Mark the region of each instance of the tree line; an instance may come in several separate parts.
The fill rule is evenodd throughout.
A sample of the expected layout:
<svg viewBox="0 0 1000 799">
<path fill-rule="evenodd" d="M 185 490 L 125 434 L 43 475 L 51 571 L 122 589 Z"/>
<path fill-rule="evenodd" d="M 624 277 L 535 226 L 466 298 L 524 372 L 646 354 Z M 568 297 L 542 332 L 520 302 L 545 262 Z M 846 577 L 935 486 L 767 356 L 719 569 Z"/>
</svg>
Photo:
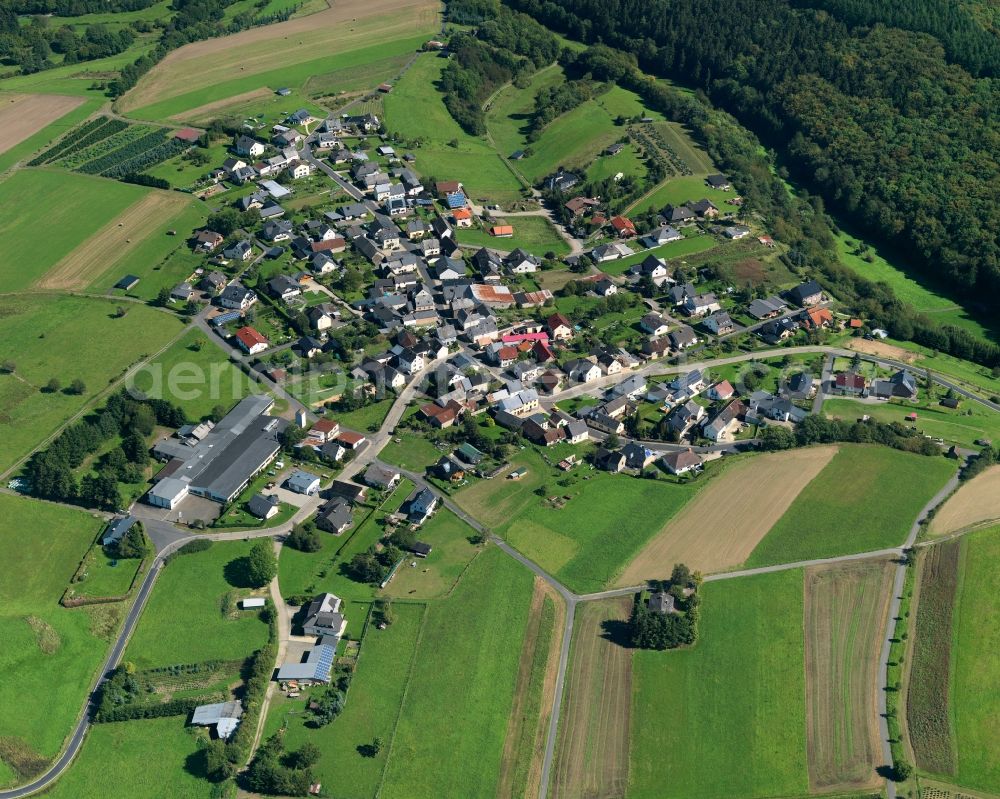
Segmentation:
<svg viewBox="0 0 1000 799">
<path fill-rule="evenodd" d="M 62 63 L 70 64 L 112 56 L 127 50 L 135 41 L 134 31 L 129 27 L 122 27 L 115 30 L 99 23 L 88 26 L 79 33 L 68 25 L 53 26 L 47 16 L 34 16 L 27 25 L 21 25 L 16 12 L 9 6 L 0 5 L 0 59 L 18 65 L 23 73 L 29 74 L 56 66 L 52 56 L 62 56 Z"/>
<path fill-rule="evenodd" d="M 852 421 L 832 419 L 810 413 L 793 430 L 775 425 L 768 425 L 760 434 L 761 447 L 769 452 L 814 444 L 845 442 L 879 444 L 901 450 L 929 456 L 936 456 L 942 454 L 939 445 L 915 430 L 896 422 L 886 423 L 873 419 Z"/>
<path fill-rule="evenodd" d="M 692 0 L 656 0 L 638 5 L 616 0 L 509 0 L 511 5 L 587 43 L 603 43 L 632 56 L 631 64 L 619 61 L 608 47 L 600 60 L 634 83 L 646 72 L 673 77 L 702 91 L 702 97 L 672 98 L 667 105 L 701 118 L 709 114 L 706 97 L 730 112 L 786 155 L 793 175 L 874 236 L 895 246 L 913 265 L 986 313 L 1000 309 L 1000 203 L 994 188 L 1000 180 L 1000 89 L 995 82 L 975 78 L 962 67 L 948 62 L 941 44 L 931 36 L 888 27 L 854 28 L 828 12 L 790 7 L 781 0 L 724 0 L 706 5 Z M 938 338 L 943 346 L 975 350 L 967 334 L 934 325 L 912 313 L 900 314 L 900 327 L 914 338 Z M 767 158 L 754 158 L 740 147 L 736 153 L 767 193 L 757 212 L 790 203 L 779 196 L 787 188 L 759 173 Z M 739 138 L 734 119 L 715 131 L 700 131 L 726 155 Z M 651 95 L 680 95 L 666 86 L 648 85 Z M 1000 351 L 991 343 L 988 357 L 1000 361 Z M 808 232 L 812 218 L 794 224 Z M 821 220 L 825 215 L 820 204 L 814 217 Z M 729 158 L 717 162 L 730 169 Z"/>
</svg>

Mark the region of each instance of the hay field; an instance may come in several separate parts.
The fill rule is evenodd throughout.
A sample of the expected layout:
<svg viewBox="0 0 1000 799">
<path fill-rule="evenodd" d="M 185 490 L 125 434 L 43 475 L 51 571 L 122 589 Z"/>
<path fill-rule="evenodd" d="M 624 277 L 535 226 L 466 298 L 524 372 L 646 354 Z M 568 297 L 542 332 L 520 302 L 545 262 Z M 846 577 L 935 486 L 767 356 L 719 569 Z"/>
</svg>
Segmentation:
<svg viewBox="0 0 1000 799">
<path fill-rule="evenodd" d="M 158 191 L 147 194 L 107 224 L 47 271 L 35 284 L 34 288 L 52 290 L 80 290 L 91 284 L 101 275 L 127 259 L 156 231 L 165 236 L 162 226 L 183 210 L 190 201 L 186 195 Z"/>
<path fill-rule="evenodd" d="M 227 112 L 232 113 L 256 101 L 274 96 L 273 92 L 269 89 L 262 87 L 234 96 L 220 99 L 171 116 L 169 120 L 173 122 L 188 122 L 192 124 L 207 123 Z"/>
<path fill-rule="evenodd" d="M 914 363 L 919 357 L 918 353 L 880 341 L 871 341 L 860 338 L 851 338 L 846 344 L 847 348 L 863 353 L 891 359 L 906 363 Z"/>
<path fill-rule="evenodd" d="M 881 763 L 876 708 L 878 657 L 887 617 L 892 578 L 892 566 L 888 559 L 806 569 L 804 598 L 807 739 L 810 785 L 813 791 L 874 787 L 881 781 L 875 769 Z"/>
<path fill-rule="evenodd" d="M 52 94 L 23 94 L 5 93 L 0 95 L 0 153 L 4 153 L 57 119 L 68 113 L 83 103 L 86 98 Z"/>
<path fill-rule="evenodd" d="M 823 446 L 753 457 L 733 465 L 715 478 L 662 529 L 627 567 L 616 582 L 620 585 L 635 585 L 658 575 L 667 574 L 675 563 L 686 563 L 689 567 L 705 572 L 715 572 L 735 567 L 743 563 L 760 541 L 781 517 L 806 485 L 828 464 L 838 450 L 834 446 Z"/>
<path fill-rule="evenodd" d="M 578 606 L 575 632 L 550 789 L 554 799 L 577 799 L 581 797 L 623 797 L 628 783 L 630 726 L 632 695 L 632 650 L 610 640 L 605 636 L 605 623 L 622 623 L 628 618 L 631 608 L 631 597 L 620 599 L 585 603 Z"/>
<path fill-rule="evenodd" d="M 935 515 L 930 526 L 930 534 L 941 535 L 950 533 L 981 523 L 1000 519 L 1000 464 L 989 468 L 971 480 L 962 484 L 956 493 L 951 496 Z"/>
<path fill-rule="evenodd" d="M 273 25 L 254 28 L 229 36 L 195 42 L 173 51 L 146 75 L 119 102 L 119 109 L 126 112 L 205 87 L 275 69 L 275 65 L 290 65 L 392 39 L 412 36 L 424 30 L 431 34 L 438 26 L 440 5 L 432 0 L 340 0 L 325 11 Z"/>
</svg>

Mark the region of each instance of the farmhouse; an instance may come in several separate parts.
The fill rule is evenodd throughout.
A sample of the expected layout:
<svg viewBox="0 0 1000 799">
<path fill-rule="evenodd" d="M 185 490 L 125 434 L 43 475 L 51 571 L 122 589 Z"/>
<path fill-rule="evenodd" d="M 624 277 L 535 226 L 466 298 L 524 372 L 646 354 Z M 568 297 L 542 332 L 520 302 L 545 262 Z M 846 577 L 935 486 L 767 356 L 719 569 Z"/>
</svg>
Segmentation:
<svg viewBox="0 0 1000 799">
<path fill-rule="evenodd" d="M 797 304 L 804 307 L 818 303 L 822 300 L 823 294 L 822 287 L 814 280 L 810 280 L 795 287 L 788 292 L 789 298 Z"/>
<path fill-rule="evenodd" d="M 306 608 L 303 624 L 303 631 L 305 635 L 328 636 L 340 637 L 346 627 L 346 620 L 340 612 L 342 603 L 340 598 L 331 593 L 324 593 L 315 597 Z"/>
<path fill-rule="evenodd" d="M 840 372 L 835 375 L 834 386 L 837 392 L 841 394 L 863 395 L 868 386 L 866 378 L 861 374 L 854 372 Z"/>
<path fill-rule="evenodd" d="M 336 656 L 336 647 L 340 637 L 323 635 L 315 647 L 308 651 L 304 660 L 283 664 L 278 671 L 276 679 L 280 682 L 295 681 L 301 686 L 329 683 L 333 664 Z"/>
</svg>

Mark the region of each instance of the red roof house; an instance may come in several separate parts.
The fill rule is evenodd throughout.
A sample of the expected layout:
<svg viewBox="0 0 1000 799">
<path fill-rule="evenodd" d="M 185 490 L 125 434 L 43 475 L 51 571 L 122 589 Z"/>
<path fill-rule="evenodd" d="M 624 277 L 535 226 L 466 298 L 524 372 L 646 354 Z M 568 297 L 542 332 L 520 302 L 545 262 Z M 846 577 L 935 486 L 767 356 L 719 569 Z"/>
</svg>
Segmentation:
<svg viewBox="0 0 1000 799">
<path fill-rule="evenodd" d="M 629 238 L 634 237 L 638 234 L 632 221 L 626 217 L 620 215 L 611 218 L 610 222 L 612 227 L 620 238 Z"/>
<path fill-rule="evenodd" d="M 244 326 L 236 332 L 235 337 L 240 348 L 249 354 L 255 354 L 267 349 L 269 342 L 265 337 L 253 328 L 249 326 Z"/>
</svg>

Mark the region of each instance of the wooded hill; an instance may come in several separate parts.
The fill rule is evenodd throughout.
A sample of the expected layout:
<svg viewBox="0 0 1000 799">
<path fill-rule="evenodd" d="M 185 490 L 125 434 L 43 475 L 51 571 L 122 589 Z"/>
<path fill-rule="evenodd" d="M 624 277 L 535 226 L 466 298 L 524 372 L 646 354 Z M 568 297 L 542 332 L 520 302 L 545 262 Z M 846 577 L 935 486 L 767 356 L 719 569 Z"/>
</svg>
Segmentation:
<svg viewBox="0 0 1000 799">
<path fill-rule="evenodd" d="M 601 42 L 636 55 L 641 68 L 705 90 L 714 102 L 729 111 L 783 153 L 795 177 L 822 194 L 830 205 L 874 236 L 900 248 L 920 270 L 949 286 L 981 312 L 1000 313 L 1000 132 L 1000 86 L 993 79 L 974 77 L 960 62 L 985 75 L 996 71 L 996 39 L 976 24 L 948 27 L 949 14 L 966 13 L 944 0 L 910 0 L 880 4 L 877 12 L 846 0 L 814 0 L 813 7 L 794 7 L 783 0 L 719 0 L 710 4 L 690 0 L 508 0 L 508 4 L 584 42 Z M 940 41 L 929 34 L 878 25 L 860 28 L 859 22 L 876 20 L 937 32 L 955 55 L 952 62 Z"/>
</svg>

